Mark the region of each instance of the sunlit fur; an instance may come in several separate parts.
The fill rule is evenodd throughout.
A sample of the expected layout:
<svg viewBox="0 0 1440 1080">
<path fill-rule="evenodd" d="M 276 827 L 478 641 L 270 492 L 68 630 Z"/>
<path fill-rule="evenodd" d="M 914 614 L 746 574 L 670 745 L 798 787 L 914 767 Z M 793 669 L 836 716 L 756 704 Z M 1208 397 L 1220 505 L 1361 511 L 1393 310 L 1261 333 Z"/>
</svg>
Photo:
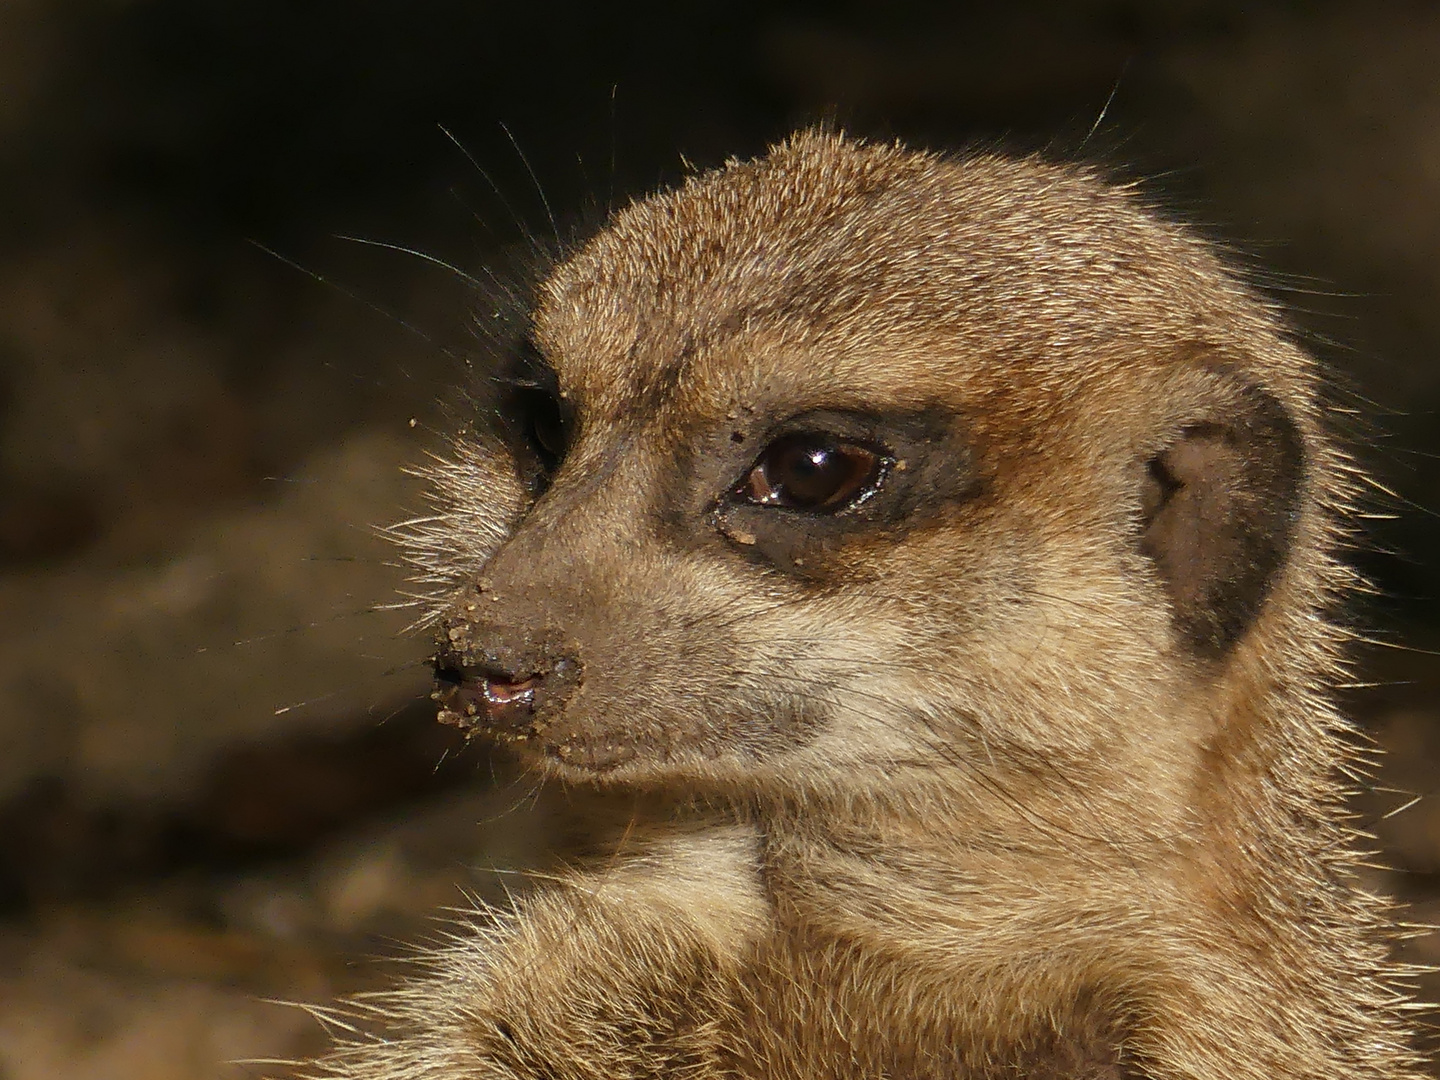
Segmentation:
<svg viewBox="0 0 1440 1080">
<path fill-rule="evenodd" d="M 568 781 L 628 788 L 659 804 L 601 867 L 562 876 L 429 957 L 430 976 L 353 1006 L 357 1034 L 309 1072 L 354 1080 L 627 1077 L 1063 1077 L 1246 1080 L 1418 1077 L 1384 905 L 1354 880 L 1359 847 L 1342 803 L 1360 758 L 1331 700 L 1345 637 L 1332 612 L 1352 580 L 1337 558 L 1354 470 L 1329 439 L 1315 368 L 1267 302 L 1227 271 L 1209 245 L 1084 168 L 988 155 L 948 158 L 813 131 L 626 208 L 542 283 L 531 333 L 577 413 L 570 447 L 549 488 L 533 500 L 499 439 L 468 434 L 431 470 L 438 512 L 407 530 L 433 623 L 462 654 L 545 641 L 584 660 L 584 681 L 522 744 L 536 768 Z M 1280 567 L 1243 634 L 1216 655 L 1199 656 L 1175 629 L 1174 595 L 1138 546 L 1145 463 L 1197 423 L 1225 424 L 1242 386 L 1260 388 L 1297 430 L 1305 463 Z M 896 519 L 771 558 L 763 515 L 729 523 L 723 499 L 779 419 L 815 407 L 883 413 L 939 407 L 963 429 L 972 493 L 921 448 L 905 466 L 942 477 Z"/>
</svg>

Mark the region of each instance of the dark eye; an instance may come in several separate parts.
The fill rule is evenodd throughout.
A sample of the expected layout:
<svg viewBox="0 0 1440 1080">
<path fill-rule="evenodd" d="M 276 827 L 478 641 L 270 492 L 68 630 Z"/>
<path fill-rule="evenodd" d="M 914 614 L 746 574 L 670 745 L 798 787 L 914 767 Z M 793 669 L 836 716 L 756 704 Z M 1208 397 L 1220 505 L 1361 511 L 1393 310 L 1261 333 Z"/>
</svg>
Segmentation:
<svg viewBox="0 0 1440 1080">
<path fill-rule="evenodd" d="M 535 456 L 542 471 L 547 477 L 555 472 L 563 459 L 568 446 L 569 436 L 564 411 L 558 398 L 542 390 L 526 388 L 517 395 L 518 412 L 524 438 Z"/>
<path fill-rule="evenodd" d="M 836 512 L 864 499 L 874 492 L 883 478 L 887 458 L 874 449 L 818 433 L 788 435 L 776 440 L 766 448 L 735 490 L 735 496 L 755 505 L 780 507 L 811 512 Z"/>
</svg>

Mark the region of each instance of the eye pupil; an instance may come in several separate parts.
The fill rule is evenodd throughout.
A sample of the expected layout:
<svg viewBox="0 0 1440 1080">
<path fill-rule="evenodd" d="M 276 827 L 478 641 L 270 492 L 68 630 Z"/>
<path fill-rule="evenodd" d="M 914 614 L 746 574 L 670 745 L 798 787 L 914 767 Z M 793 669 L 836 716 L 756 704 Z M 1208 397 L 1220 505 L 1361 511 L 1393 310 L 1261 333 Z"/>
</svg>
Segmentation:
<svg viewBox="0 0 1440 1080">
<path fill-rule="evenodd" d="M 803 504 L 823 504 L 842 486 L 850 470 L 849 463 L 828 448 L 799 446 L 788 449 L 778 456 L 774 471 L 792 501 Z"/>
<path fill-rule="evenodd" d="M 837 511 L 857 501 L 873 491 L 880 477 L 883 461 L 875 450 L 853 443 L 846 443 L 824 435 L 808 434 L 782 437 L 768 446 L 737 489 L 737 495 L 752 504 L 816 512 Z"/>
</svg>

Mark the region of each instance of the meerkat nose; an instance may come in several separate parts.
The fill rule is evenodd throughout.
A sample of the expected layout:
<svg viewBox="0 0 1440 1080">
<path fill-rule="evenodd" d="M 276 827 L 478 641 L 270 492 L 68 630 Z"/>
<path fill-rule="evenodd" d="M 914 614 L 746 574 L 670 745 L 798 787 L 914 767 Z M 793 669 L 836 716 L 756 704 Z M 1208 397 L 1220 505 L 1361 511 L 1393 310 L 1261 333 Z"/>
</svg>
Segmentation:
<svg viewBox="0 0 1440 1080">
<path fill-rule="evenodd" d="M 442 703 L 442 721 L 454 724 L 470 731 L 483 727 L 493 732 L 514 735 L 524 734 L 534 718 L 537 689 L 544 678 L 539 672 L 523 676 L 478 668 L 446 668 L 437 668 L 437 690 L 433 696 Z"/>
<path fill-rule="evenodd" d="M 435 681 L 432 697 L 440 706 L 439 720 L 460 728 L 468 735 L 483 733 L 511 742 L 521 742 L 539 734 L 556 716 L 580 682 L 581 664 L 577 656 L 565 651 L 522 643 L 520 647 L 495 643 L 486 648 L 465 648 L 469 627 L 457 638 L 447 638 L 446 645 L 433 658 Z M 504 635 L 486 632 L 492 640 Z"/>
</svg>

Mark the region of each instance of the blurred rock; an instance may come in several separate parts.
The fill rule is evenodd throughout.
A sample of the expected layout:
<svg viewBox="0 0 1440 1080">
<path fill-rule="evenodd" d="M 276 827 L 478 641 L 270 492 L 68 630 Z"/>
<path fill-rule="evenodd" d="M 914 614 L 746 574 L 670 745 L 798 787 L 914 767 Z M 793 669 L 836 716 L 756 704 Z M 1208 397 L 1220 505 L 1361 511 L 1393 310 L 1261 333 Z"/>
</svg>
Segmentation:
<svg viewBox="0 0 1440 1080">
<path fill-rule="evenodd" d="M 198 524 L 160 561 L 121 568 L 80 558 L 52 571 L 0 576 L 0 706 L 0 800 L 34 776 L 54 776 L 89 801 L 177 799 L 187 795 L 217 751 L 240 742 L 327 724 L 424 695 L 423 646 L 401 636 L 406 614 L 383 609 L 398 585 L 393 553 L 369 525 L 396 519 L 404 497 L 399 469 L 410 451 L 400 439 L 379 433 L 357 437 L 316 457 L 274 502 Z"/>
</svg>

